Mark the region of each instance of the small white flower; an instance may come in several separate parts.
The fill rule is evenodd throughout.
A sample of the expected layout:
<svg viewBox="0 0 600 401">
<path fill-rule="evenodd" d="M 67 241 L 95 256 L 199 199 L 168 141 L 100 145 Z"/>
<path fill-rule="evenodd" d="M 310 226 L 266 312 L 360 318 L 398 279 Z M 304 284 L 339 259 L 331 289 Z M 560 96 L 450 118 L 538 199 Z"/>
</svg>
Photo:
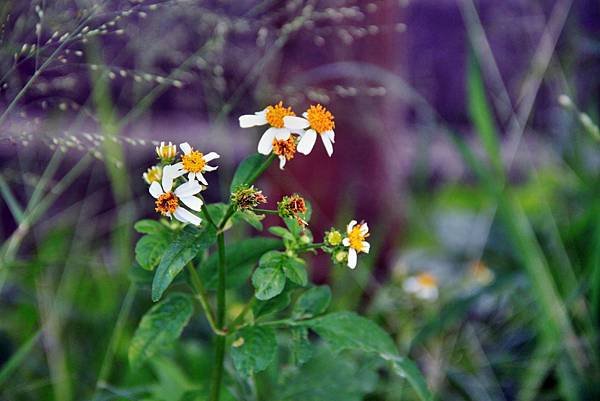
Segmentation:
<svg viewBox="0 0 600 401">
<path fill-rule="evenodd" d="M 199 151 L 195 150 L 186 142 L 179 145 L 184 154 L 180 157 L 182 161 L 174 165 L 188 173 L 188 179 L 191 181 L 196 179 L 205 185 L 209 185 L 202 173 L 216 170 L 219 167 L 208 165 L 209 162 L 220 157 L 220 155 L 215 152 L 211 152 L 205 155 Z"/>
<path fill-rule="evenodd" d="M 170 160 L 175 158 L 177 151 L 176 146 L 169 141 L 169 143 L 165 145 L 165 142 L 161 141 L 159 146 L 156 146 L 156 152 L 159 158 L 164 161 Z"/>
<path fill-rule="evenodd" d="M 355 269 L 357 262 L 357 256 L 359 252 L 369 253 L 370 245 L 366 240 L 369 236 L 369 229 L 367 223 L 363 222 L 358 225 L 356 220 L 352 220 L 347 227 L 347 236 L 342 241 L 343 245 L 349 248 L 348 253 L 348 268 Z"/>
<path fill-rule="evenodd" d="M 155 204 L 155 210 L 165 216 L 174 217 L 181 222 L 195 225 L 199 225 L 202 220 L 196 215 L 181 206 L 181 203 L 186 206 L 195 211 L 200 211 L 203 204 L 202 200 L 194 195 L 198 194 L 202 189 L 201 185 L 196 180 L 191 180 L 178 186 L 172 192 L 174 180 L 186 173 L 176 165 L 168 165 L 163 168 L 162 181 L 161 183 L 155 181 L 150 185 L 149 192 L 156 199 Z"/>
<path fill-rule="evenodd" d="M 321 136 L 322 141 L 329 156 L 331 157 L 333 153 L 333 145 L 335 141 L 335 137 L 334 128 L 335 128 L 334 117 L 326 108 L 319 104 L 311 106 L 303 115 L 304 118 L 292 116 L 287 116 L 283 118 L 284 122 L 284 126 L 294 131 L 307 129 L 302 131 L 300 140 L 297 147 L 299 153 L 307 155 L 312 151 L 318 134 Z"/>
<path fill-rule="evenodd" d="M 296 116 L 290 107 L 284 107 L 282 101 L 277 104 L 269 106 L 263 110 L 251 115 L 243 115 L 239 117 L 239 123 L 241 128 L 249 128 L 269 124 L 270 126 L 263 134 L 259 141 L 257 149 L 260 154 L 267 155 L 272 152 L 274 140 L 286 140 L 290 137 L 291 133 L 298 133 L 302 130 L 293 130 L 284 126 L 284 118 L 288 116 Z"/>
<path fill-rule="evenodd" d="M 145 183 L 150 184 L 153 182 L 157 181 L 157 182 L 161 180 L 162 174 L 162 168 L 159 166 L 153 166 L 149 168 L 148 167 L 147 171 L 143 174 L 143 179 L 147 182 Z"/>
<path fill-rule="evenodd" d="M 417 298 L 431 301 L 437 299 L 438 295 L 438 281 L 436 277 L 429 273 L 422 273 L 408 278 L 407 278 L 403 285 L 403 289 L 408 293 L 415 295 Z"/>
</svg>

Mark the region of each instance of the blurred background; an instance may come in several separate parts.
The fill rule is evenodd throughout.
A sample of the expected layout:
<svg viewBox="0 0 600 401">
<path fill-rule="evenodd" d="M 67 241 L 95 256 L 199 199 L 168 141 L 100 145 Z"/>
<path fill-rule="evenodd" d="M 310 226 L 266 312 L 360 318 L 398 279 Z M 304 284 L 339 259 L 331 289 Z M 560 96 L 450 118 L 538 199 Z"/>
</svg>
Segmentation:
<svg viewBox="0 0 600 401">
<path fill-rule="evenodd" d="M 327 255 L 310 258 L 313 281 L 333 286 L 333 309 L 352 309 L 377 321 L 394 337 L 402 353 L 415 360 L 439 400 L 594 400 L 600 398 L 599 312 L 600 308 L 600 146 L 597 122 L 600 81 L 600 2 L 588 0 L 376 0 L 227 1 L 155 0 L 5 0 L 0 7 L 0 400 L 193 400 L 208 378 L 210 334 L 205 321 L 195 318 L 183 334 L 183 343 L 140 371 L 128 369 L 127 346 L 141 316 L 151 305 L 148 282 L 133 270 L 136 219 L 156 216 L 142 174 L 155 160 L 154 146 L 160 141 L 187 142 L 200 149 L 222 154 L 205 197 L 210 201 L 227 200 L 230 179 L 239 161 L 254 151 L 262 130 L 240 130 L 237 119 L 281 100 L 299 113 L 311 104 L 322 103 L 336 116 L 336 145 L 332 159 L 318 143 L 310 156 L 297 155 L 281 172 L 274 165 L 258 184 L 273 203 L 283 195 L 298 191 L 313 203 L 312 231 L 317 235 L 332 226 L 343 227 L 352 218 L 367 220 L 371 229 L 371 254 L 360 259 L 356 271 L 332 267 Z M 301 371 L 288 370 L 273 400 L 416 400 L 406 381 L 386 376 L 376 361 L 344 354 L 335 368 L 324 350 Z M 231 290 L 229 300 L 243 302 L 238 290 Z M 312 389 L 295 390 L 304 380 Z M 232 399 L 253 399 L 231 392 Z"/>
</svg>

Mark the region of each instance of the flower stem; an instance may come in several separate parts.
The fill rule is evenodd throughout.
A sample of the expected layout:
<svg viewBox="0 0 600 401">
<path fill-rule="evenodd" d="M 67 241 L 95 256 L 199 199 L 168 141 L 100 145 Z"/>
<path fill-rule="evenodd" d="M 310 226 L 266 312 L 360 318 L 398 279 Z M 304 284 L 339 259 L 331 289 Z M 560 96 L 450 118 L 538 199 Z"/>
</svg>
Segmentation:
<svg viewBox="0 0 600 401">
<path fill-rule="evenodd" d="M 226 299 L 225 295 L 226 285 L 226 264 L 225 255 L 224 232 L 219 232 L 217 236 L 218 242 L 219 261 L 218 272 L 217 301 L 216 325 L 220 328 L 221 331 L 226 332 L 224 325 L 225 321 Z M 215 357 L 212 372 L 209 401 L 219 401 L 223 371 L 223 366 L 225 350 L 225 336 L 217 336 L 215 339 Z"/>
<path fill-rule="evenodd" d="M 257 208 L 253 208 L 252 211 L 259 214 L 268 214 L 277 215 L 280 213 L 276 210 L 264 209 Z"/>
<path fill-rule="evenodd" d="M 190 261 L 187 266 L 196 295 L 205 313 L 207 319 L 212 330 L 217 336 L 222 336 L 227 334 L 219 328 L 216 323 L 208 298 L 206 291 L 196 270 Z"/>
</svg>

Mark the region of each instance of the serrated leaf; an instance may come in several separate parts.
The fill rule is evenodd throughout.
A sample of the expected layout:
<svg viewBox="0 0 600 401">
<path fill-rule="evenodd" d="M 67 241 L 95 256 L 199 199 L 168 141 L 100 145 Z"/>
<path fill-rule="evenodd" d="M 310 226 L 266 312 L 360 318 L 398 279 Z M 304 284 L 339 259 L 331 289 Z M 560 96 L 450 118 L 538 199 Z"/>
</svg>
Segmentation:
<svg viewBox="0 0 600 401">
<path fill-rule="evenodd" d="M 266 252 L 283 247 L 281 240 L 264 237 L 254 237 L 248 239 L 233 243 L 226 247 L 227 273 L 227 283 L 228 287 L 233 288 L 244 283 L 250 277 L 251 271 L 261 256 Z M 216 288 L 217 280 L 218 254 L 211 255 L 200 267 L 199 273 L 207 289 L 212 289 Z"/>
<path fill-rule="evenodd" d="M 299 297 L 293 309 L 293 317 L 296 319 L 304 319 L 320 315 L 325 312 L 329 305 L 331 300 L 331 290 L 327 285 L 310 288 Z"/>
<path fill-rule="evenodd" d="M 215 229 L 211 226 L 201 229 L 188 225 L 181 231 L 167 249 L 164 254 L 156 271 L 152 287 L 152 299 L 156 302 L 162 295 L 169 286 L 175 277 L 179 274 L 186 264 L 192 260 L 199 252 L 206 249 L 216 242 L 216 234 Z"/>
<path fill-rule="evenodd" d="M 275 332 L 272 328 L 267 327 L 251 326 L 243 329 L 238 332 L 235 339 L 232 344 L 231 353 L 235 368 L 244 376 L 250 376 L 251 374 L 265 370 L 274 359 L 276 353 L 277 347 Z"/>
<path fill-rule="evenodd" d="M 275 297 L 265 301 L 260 301 L 256 302 L 252 309 L 253 313 L 255 319 L 262 316 L 279 312 L 285 309 L 290 305 L 291 301 L 291 292 L 285 288 L 284 291 Z"/>
<path fill-rule="evenodd" d="M 376 353 L 393 355 L 397 353 L 395 345 L 391 337 L 380 327 L 370 320 L 354 313 L 345 311 L 346 312 L 337 312 L 306 321 L 306 325 L 313 330 L 329 344 L 332 349 L 336 352 L 346 349 L 353 349 Z"/>
<path fill-rule="evenodd" d="M 134 224 L 134 228 L 138 233 L 147 234 L 151 234 L 155 233 L 160 232 L 166 229 L 166 227 L 158 221 L 149 219 L 145 219 L 139 221 Z"/>
<path fill-rule="evenodd" d="M 159 231 L 155 231 L 154 233 L 145 235 L 138 240 L 135 247 L 135 256 L 136 260 L 142 268 L 151 271 L 158 265 L 162 257 L 172 240 L 172 236 L 171 234 Z"/>
<path fill-rule="evenodd" d="M 192 302 L 188 296 L 180 293 L 175 293 L 170 295 L 161 302 L 153 306 L 143 317 L 134 335 L 129 348 L 129 361 L 133 368 L 138 367 L 146 360 L 154 355 L 164 347 L 172 343 L 180 336 L 183 329 L 187 324 L 193 312 L 193 306 Z"/>
<path fill-rule="evenodd" d="M 308 277 L 304 261 L 294 256 L 285 255 L 282 266 L 284 272 L 287 278 L 291 281 L 301 286 L 306 286 L 308 282 Z"/>
<path fill-rule="evenodd" d="M 259 215 L 253 212 L 248 210 L 240 211 L 235 213 L 234 217 L 244 221 L 250 225 L 257 230 L 262 231 L 263 227 L 262 220 L 266 217 L 263 215 Z"/>
<path fill-rule="evenodd" d="M 260 267 L 254 271 L 252 278 L 252 283 L 255 289 L 255 295 L 258 300 L 267 300 L 276 296 L 282 292 L 284 288 L 286 279 L 284 273 L 281 269 L 268 267 Z"/>
<path fill-rule="evenodd" d="M 308 336 L 308 329 L 304 327 L 292 327 L 290 330 L 291 338 L 292 336 L 291 352 L 294 363 L 298 366 L 302 365 L 308 361 L 312 357 L 313 353 L 313 347 L 310 342 Z"/>
<path fill-rule="evenodd" d="M 230 188 L 230 192 L 234 192 L 240 185 L 248 183 L 248 181 L 252 174 L 262 165 L 265 160 L 265 157 L 259 154 L 253 154 L 244 159 L 237 168 L 232 180 Z"/>
</svg>

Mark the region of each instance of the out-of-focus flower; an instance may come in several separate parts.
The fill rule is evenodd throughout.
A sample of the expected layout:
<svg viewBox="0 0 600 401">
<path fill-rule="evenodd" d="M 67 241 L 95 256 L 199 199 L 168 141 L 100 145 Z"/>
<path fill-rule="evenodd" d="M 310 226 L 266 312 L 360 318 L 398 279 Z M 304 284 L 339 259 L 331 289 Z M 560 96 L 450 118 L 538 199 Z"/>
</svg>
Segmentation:
<svg viewBox="0 0 600 401">
<path fill-rule="evenodd" d="M 169 141 L 168 145 L 161 141 L 160 145 L 156 147 L 156 152 L 161 161 L 165 162 L 169 162 L 173 160 L 176 156 L 177 154 L 177 150 L 176 146 Z"/>
<path fill-rule="evenodd" d="M 263 195 L 262 191 L 257 189 L 253 186 L 242 185 L 235 190 L 231 195 L 231 202 L 237 210 L 246 210 L 254 208 L 262 204 L 267 203 L 267 197 Z"/>
<path fill-rule="evenodd" d="M 325 237 L 325 241 L 327 245 L 333 246 L 337 246 L 341 244 L 343 239 L 342 235 L 338 230 L 334 229 L 333 229 L 326 233 Z"/>
<path fill-rule="evenodd" d="M 570 109 L 570 108 L 574 108 L 575 106 L 572 100 L 569 96 L 565 94 L 561 94 L 558 98 L 558 101 L 559 103 L 562 107 Z"/>
<path fill-rule="evenodd" d="M 147 184 L 151 184 L 153 182 L 158 182 L 161 180 L 162 174 L 162 168 L 159 166 L 153 166 L 149 168 L 148 167 L 147 171 L 143 174 L 143 178 Z"/>
<path fill-rule="evenodd" d="M 352 220 L 347 227 L 347 236 L 342 240 L 342 244 L 348 248 L 348 261 L 347 265 L 352 269 L 356 268 L 357 260 L 357 254 L 361 252 L 365 253 L 369 253 L 370 245 L 366 240 L 369 236 L 369 230 L 366 222 L 361 222 L 359 225 L 356 220 Z"/>
<path fill-rule="evenodd" d="M 203 203 L 199 197 L 194 196 L 202 190 L 201 186 L 197 181 L 193 180 L 184 183 L 178 186 L 173 190 L 174 180 L 184 174 L 184 171 L 174 165 L 168 165 L 163 168 L 162 182 L 152 182 L 149 189 L 150 194 L 156 199 L 155 204 L 155 210 L 165 216 L 174 217 L 181 222 L 199 225 L 202 221 L 199 217 L 183 207 L 182 204 L 195 211 L 200 211 Z"/>
<path fill-rule="evenodd" d="M 471 263 L 469 271 L 471 277 L 477 284 L 482 285 L 486 285 L 490 283 L 494 280 L 495 276 L 492 270 L 487 267 L 485 263 L 479 260 Z"/>
<path fill-rule="evenodd" d="M 333 153 L 333 144 L 335 141 L 335 135 L 334 130 L 335 126 L 334 117 L 326 108 L 319 104 L 310 106 L 308 110 L 303 115 L 304 118 L 293 116 L 286 116 L 283 118 L 284 126 L 294 131 L 308 129 L 301 134 L 301 138 L 298 144 L 298 152 L 307 155 L 312 151 L 318 134 L 320 135 L 326 150 L 330 157 Z"/>
<path fill-rule="evenodd" d="M 282 140 L 274 139 L 272 145 L 272 149 L 273 153 L 279 157 L 280 162 L 279 166 L 282 171 L 287 161 L 293 159 L 296 152 L 296 144 L 295 139 L 292 135 L 286 140 Z"/>
<path fill-rule="evenodd" d="M 287 140 L 293 131 L 289 128 L 284 126 L 284 117 L 291 116 L 296 116 L 290 107 L 284 107 L 281 101 L 278 104 L 269 106 L 263 110 L 251 115 L 243 115 L 239 117 L 239 123 L 241 128 L 247 128 L 269 124 L 271 126 L 263 134 L 258 144 L 258 152 L 265 155 L 270 154 L 273 149 L 273 143 L 275 139 L 280 140 Z"/>
<path fill-rule="evenodd" d="M 185 172 L 188 173 L 188 178 L 190 181 L 196 179 L 205 185 L 209 185 L 202 173 L 216 170 L 219 167 L 207 165 L 209 162 L 220 157 L 220 155 L 215 152 L 211 152 L 205 155 L 199 151 L 195 150 L 186 142 L 179 145 L 184 153 L 181 158 L 182 162 L 175 164 Z"/>
<path fill-rule="evenodd" d="M 403 289 L 408 293 L 415 295 L 417 298 L 431 301 L 437 299 L 439 291 L 438 290 L 438 280 L 433 274 L 427 273 L 423 273 L 407 278 L 403 285 Z"/>
<path fill-rule="evenodd" d="M 334 254 L 334 259 L 336 263 L 347 263 L 348 256 L 348 252 L 343 250 L 340 250 Z"/>
<path fill-rule="evenodd" d="M 278 202 L 278 212 L 281 217 L 284 218 L 292 217 L 296 219 L 300 225 L 306 226 L 308 224 L 303 218 L 307 211 L 306 202 L 299 194 L 294 194 L 290 196 L 284 196 L 280 202 Z"/>
</svg>

